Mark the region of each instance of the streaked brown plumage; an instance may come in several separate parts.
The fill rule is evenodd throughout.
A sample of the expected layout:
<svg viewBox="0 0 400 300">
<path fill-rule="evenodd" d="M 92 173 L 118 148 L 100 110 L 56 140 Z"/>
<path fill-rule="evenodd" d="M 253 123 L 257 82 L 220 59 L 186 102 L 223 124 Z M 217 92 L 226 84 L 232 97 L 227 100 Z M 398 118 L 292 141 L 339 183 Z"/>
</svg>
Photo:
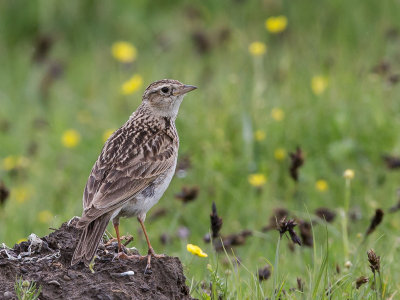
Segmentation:
<svg viewBox="0 0 400 300">
<path fill-rule="evenodd" d="M 185 94 L 196 87 L 185 85 L 175 80 L 165 79 L 153 83 L 145 90 L 142 103 L 125 124 L 111 135 L 94 165 L 85 188 L 83 198 L 83 214 L 76 227 L 84 229 L 70 264 L 74 265 L 82 260 L 87 266 L 92 260 L 109 221 L 112 220 L 115 228 L 120 252 L 121 246 L 118 229 L 119 218 L 137 216 L 144 232 L 149 248 L 147 268 L 150 268 L 150 261 L 151 255 L 155 256 L 143 224 L 147 212 L 161 197 L 173 176 L 175 170 L 179 145 L 179 140 L 175 125 L 175 121 L 179 107 Z"/>
</svg>

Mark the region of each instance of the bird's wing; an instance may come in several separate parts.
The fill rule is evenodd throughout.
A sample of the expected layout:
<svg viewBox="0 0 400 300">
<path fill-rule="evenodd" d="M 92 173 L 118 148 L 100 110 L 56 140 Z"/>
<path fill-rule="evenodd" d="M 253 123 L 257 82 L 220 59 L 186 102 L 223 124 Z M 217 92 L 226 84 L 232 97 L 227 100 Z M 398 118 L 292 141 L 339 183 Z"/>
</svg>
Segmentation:
<svg viewBox="0 0 400 300">
<path fill-rule="evenodd" d="M 105 213 L 120 207 L 133 196 L 144 189 L 156 178 L 175 165 L 178 147 L 176 141 L 170 136 L 163 131 L 159 131 L 148 138 L 134 133 L 127 143 L 127 139 L 122 138 L 122 132 L 117 131 L 108 141 L 104 147 L 90 174 L 84 193 L 84 213 L 80 223 L 90 222 Z"/>
</svg>

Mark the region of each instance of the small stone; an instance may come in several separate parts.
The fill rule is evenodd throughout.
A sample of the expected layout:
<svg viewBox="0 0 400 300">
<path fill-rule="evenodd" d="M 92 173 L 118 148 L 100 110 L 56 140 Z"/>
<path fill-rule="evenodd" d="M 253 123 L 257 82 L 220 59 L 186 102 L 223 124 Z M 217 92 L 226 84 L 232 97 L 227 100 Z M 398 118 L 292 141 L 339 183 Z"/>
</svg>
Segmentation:
<svg viewBox="0 0 400 300">
<path fill-rule="evenodd" d="M 147 285 L 142 285 L 140 288 L 140 289 L 142 292 L 146 292 L 150 291 L 150 287 Z"/>
<path fill-rule="evenodd" d="M 64 274 L 63 279 L 66 281 L 70 281 L 71 279 L 69 276 L 65 275 Z"/>
<path fill-rule="evenodd" d="M 127 272 L 119 273 L 111 273 L 112 276 L 119 277 L 132 276 L 134 275 L 134 271 L 125 271 Z"/>
<path fill-rule="evenodd" d="M 28 252 L 39 253 L 40 253 L 43 245 L 43 241 L 35 234 L 33 233 L 28 236 L 28 240 L 30 243 L 29 247 L 28 248 Z"/>
<path fill-rule="evenodd" d="M 70 270 L 67 271 L 69 277 L 72 279 L 76 279 L 77 277 L 77 275 L 75 274 Z"/>
<path fill-rule="evenodd" d="M 11 292 L 7 291 L 5 293 L 4 291 L 3 297 L 4 295 L 4 299 L 12 299 L 13 298 L 13 294 Z"/>
<path fill-rule="evenodd" d="M 48 284 L 52 284 L 57 286 L 58 287 L 62 286 L 61 285 L 58 281 L 54 280 L 50 281 L 49 280 Z"/>
</svg>

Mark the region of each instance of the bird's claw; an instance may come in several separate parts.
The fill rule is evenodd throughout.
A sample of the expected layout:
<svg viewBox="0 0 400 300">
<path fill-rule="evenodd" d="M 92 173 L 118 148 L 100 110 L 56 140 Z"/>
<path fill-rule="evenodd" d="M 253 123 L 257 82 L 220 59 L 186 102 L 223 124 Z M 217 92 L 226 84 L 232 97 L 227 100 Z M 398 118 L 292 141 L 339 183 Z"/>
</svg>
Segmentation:
<svg viewBox="0 0 400 300">
<path fill-rule="evenodd" d="M 74 220 L 79 221 L 80 219 L 80 217 L 79 216 L 75 216 L 71 218 L 67 223 L 67 227 L 70 227 L 72 222 L 76 221 Z"/>
<path fill-rule="evenodd" d="M 150 255 L 156 258 L 163 258 L 167 256 L 164 254 L 156 254 L 153 249 L 154 248 L 149 248 L 148 253 L 148 255 Z"/>
<path fill-rule="evenodd" d="M 153 249 L 154 248 L 149 248 L 148 251 L 147 260 L 147 264 L 144 273 L 146 275 L 150 275 L 152 273 L 151 266 L 151 257 L 160 258 L 162 258 L 166 256 L 163 254 L 156 254 Z"/>
<path fill-rule="evenodd" d="M 144 273 L 145 275 L 149 275 L 152 274 L 151 265 L 149 261 L 145 268 Z"/>
<path fill-rule="evenodd" d="M 120 240 L 125 242 L 121 243 L 123 246 L 127 246 L 127 244 L 129 244 L 133 239 L 134 238 L 130 235 L 126 236 L 121 236 Z M 118 242 L 118 238 L 115 238 L 111 237 L 105 244 L 105 246 L 107 246 L 113 243 L 114 242 Z"/>
<path fill-rule="evenodd" d="M 139 260 L 147 258 L 147 264 L 145 268 L 144 273 L 145 275 L 149 275 L 152 274 L 151 265 L 151 258 L 153 257 L 158 258 L 162 258 L 167 256 L 163 254 L 156 254 L 152 248 L 151 247 L 148 251 L 148 255 L 144 256 L 138 255 L 128 255 L 123 252 L 119 252 L 115 257 L 115 258 L 120 259 L 139 259 Z"/>
</svg>

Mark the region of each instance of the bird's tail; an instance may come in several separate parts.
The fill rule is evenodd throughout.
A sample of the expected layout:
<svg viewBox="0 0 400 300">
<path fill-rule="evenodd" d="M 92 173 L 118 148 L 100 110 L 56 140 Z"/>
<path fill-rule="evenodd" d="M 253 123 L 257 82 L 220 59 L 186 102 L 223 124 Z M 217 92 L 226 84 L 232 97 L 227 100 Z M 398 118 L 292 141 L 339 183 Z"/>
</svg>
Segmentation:
<svg viewBox="0 0 400 300">
<path fill-rule="evenodd" d="M 74 253 L 71 261 L 71 265 L 74 265 L 81 261 L 87 266 L 89 265 L 93 258 L 110 219 L 112 214 L 106 213 L 87 224 L 82 232 L 81 236 Z"/>
</svg>

